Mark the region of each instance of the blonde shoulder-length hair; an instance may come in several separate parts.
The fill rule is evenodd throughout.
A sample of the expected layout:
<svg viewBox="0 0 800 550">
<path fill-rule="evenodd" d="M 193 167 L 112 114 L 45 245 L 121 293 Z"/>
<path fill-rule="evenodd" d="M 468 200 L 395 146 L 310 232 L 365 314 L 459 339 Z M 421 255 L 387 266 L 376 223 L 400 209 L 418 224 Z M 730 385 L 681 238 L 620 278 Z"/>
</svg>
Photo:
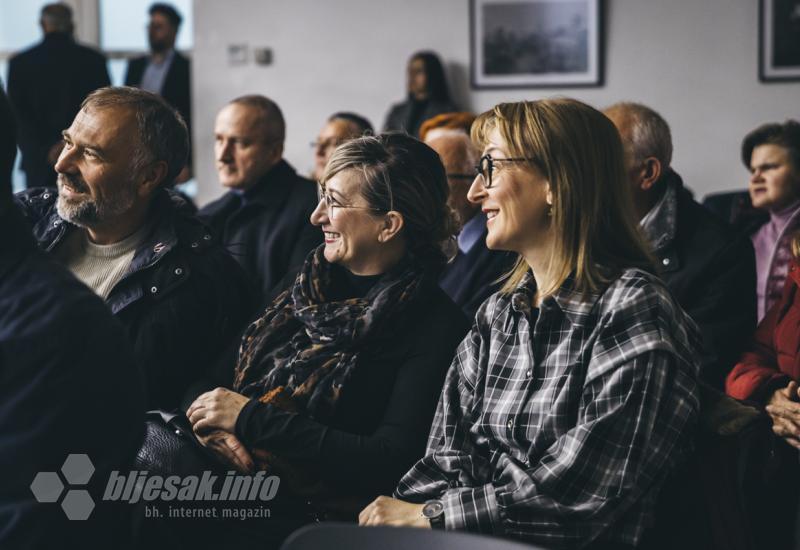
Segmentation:
<svg viewBox="0 0 800 550">
<path fill-rule="evenodd" d="M 562 98 L 499 104 L 477 118 L 471 130 L 473 140 L 482 148 L 487 143 L 489 134 L 496 128 L 505 142 L 509 156 L 524 158 L 544 174 L 550 185 L 553 200 L 551 222 L 554 226 L 555 243 L 549 262 L 550 287 L 538 289 L 540 298 L 552 295 L 573 273 L 576 292 L 595 293 L 613 280 L 626 268 L 636 267 L 655 272 L 654 262 L 636 221 L 629 185 L 626 180 L 621 140 L 617 129 L 605 115 L 591 107 L 576 100 Z M 530 268 L 521 256 L 506 279 L 501 292 L 510 293 L 518 286 Z"/>
</svg>

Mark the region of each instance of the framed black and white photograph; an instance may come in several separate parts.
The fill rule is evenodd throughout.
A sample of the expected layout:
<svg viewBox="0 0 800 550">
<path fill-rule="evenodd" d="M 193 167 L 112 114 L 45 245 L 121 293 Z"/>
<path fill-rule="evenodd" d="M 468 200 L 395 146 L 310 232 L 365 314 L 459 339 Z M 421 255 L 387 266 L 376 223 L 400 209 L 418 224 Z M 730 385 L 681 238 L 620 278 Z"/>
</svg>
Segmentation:
<svg viewBox="0 0 800 550">
<path fill-rule="evenodd" d="M 765 82 L 776 81 L 800 81 L 800 0 L 760 0 L 759 67 L 759 74 L 760 80 Z"/>
<path fill-rule="evenodd" d="M 603 78 L 601 0 L 471 0 L 471 81 L 474 88 L 553 87 L 570 87 L 601 86 Z"/>
</svg>

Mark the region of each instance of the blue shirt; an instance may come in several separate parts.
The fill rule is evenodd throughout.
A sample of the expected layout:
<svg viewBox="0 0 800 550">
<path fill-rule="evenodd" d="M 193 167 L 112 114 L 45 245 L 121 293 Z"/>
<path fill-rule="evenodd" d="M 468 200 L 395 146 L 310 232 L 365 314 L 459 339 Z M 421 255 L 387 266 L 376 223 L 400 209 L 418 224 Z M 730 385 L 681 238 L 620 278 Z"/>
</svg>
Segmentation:
<svg viewBox="0 0 800 550">
<path fill-rule="evenodd" d="M 480 238 L 486 226 L 486 216 L 481 210 L 478 213 L 465 223 L 457 238 L 459 250 L 465 255 L 470 251 Z"/>
<path fill-rule="evenodd" d="M 142 77 L 140 88 L 160 95 L 168 72 L 174 57 L 174 50 L 170 49 L 160 63 L 156 63 L 151 56 L 148 62 Z"/>
</svg>

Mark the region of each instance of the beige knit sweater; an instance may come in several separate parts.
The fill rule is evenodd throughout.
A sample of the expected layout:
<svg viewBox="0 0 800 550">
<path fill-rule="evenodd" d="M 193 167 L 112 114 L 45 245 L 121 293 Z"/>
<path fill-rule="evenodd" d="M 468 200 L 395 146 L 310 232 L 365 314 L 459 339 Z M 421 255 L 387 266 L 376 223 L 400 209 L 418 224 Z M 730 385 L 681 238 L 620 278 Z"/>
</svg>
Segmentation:
<svg viewBox="0 0 800 550">
<path fill-rule="evenodd" d="M 147 235 L 147 226 L 143 226 L 141 229 L 119 242 L 107 245 L 100 245 L 91 242 L 85 229 L 74 231 L 56 250 L 54 255 L 56 259 L 65 265 L 76 277 L 105 300 L 114 287 L 122 278 L 126 272 L 135 254 L 137 248 Z"/>
</svg>

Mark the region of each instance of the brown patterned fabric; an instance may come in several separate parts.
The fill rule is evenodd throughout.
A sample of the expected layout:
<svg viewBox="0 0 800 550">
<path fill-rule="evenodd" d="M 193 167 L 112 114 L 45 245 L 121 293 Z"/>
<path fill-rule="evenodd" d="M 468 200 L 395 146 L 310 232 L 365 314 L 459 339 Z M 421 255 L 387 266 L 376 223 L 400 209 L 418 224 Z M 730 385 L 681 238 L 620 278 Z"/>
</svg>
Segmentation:
<svg viewBox="0 0 800 550">
<path fill-rule="evenodd" d="M 269 402 L 286 410 L 304 412 L 314 419 L 324 421 L 333 415 L 338 401 L 355 368 L 360 350 L 386 325 L 388 320 L 404 309 L 419 290 L 423 271 L 417 266 L 405 262 L 385 274 L 364 297 L 330 301 L 332 265 L 324 259 L 322 245 L 306 261 L 293 286 L 279 295 L 261 317 L 248 328 L 243 337 L 234 379 L 234 389 L 245 396 Z"/>
</svg>

